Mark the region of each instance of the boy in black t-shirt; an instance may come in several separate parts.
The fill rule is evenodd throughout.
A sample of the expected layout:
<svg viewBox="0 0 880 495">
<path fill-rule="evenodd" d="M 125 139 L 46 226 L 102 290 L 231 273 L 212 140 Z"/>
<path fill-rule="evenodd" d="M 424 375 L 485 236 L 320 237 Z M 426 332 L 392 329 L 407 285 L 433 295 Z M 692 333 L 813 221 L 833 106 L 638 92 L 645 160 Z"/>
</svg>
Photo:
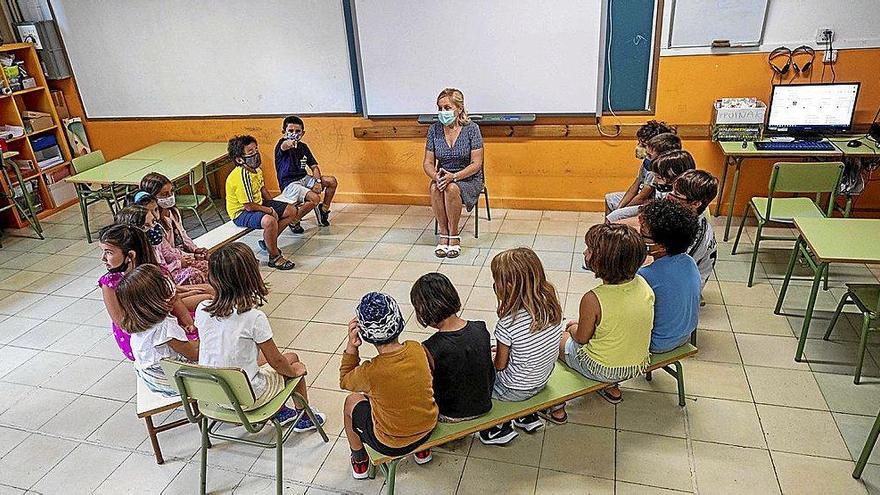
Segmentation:
<svg viewBox="0 0 880 495">
<path fill-rule="evenodd" d="M 419 278 L 412 287 L 410 296 L 419 323 L 426 327 L 435 327 L 438 331 L 423 342 L 433 376 L 434 396 L 439 408 L 440 422 L 456 422 L 474 418 L 490 412 L 492 405 L 491 397 L 495 378 L 495 371 L 491 354 L 490 335 L 483 321 L 465 321 L 457 315 L 461 308 L 460 298 L 455 288 L 445 275 L 438 273 L 429 273 Z"/>
<path fill-rule="evenodd" d="M 275 164 L 277 175 L 283 198 L 290 203 L 304 205 L 300 210 L 303 214 L 313 208 L 317 209 L 320 225 L 329 226 L 330 206 L 338 184 L 335 177 L 322 174 L 317 162 L 307 144 L 300 141 L 305 133 L 303 120 L 296 116 L 289 116 L 284 119 L 282 129 L 284 134 L 275 146 Z M 302 228 L 298 223 L 291 226 L 294 233 L 304 233 Z M 311 170 L 311 175 L 308 174 L 307 167 Z M 323 201 L 320 195 L 323 191 Z"/>
</svg>

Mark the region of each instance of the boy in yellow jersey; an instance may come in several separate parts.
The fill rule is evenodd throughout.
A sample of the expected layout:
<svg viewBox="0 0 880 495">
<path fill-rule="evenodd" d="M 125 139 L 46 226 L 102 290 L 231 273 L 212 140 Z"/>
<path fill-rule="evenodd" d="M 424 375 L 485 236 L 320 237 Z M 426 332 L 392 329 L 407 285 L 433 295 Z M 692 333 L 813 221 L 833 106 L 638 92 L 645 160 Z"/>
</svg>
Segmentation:
<svg viewBox="0 0 880 495">
<path fill-rule="evenodd" d="M 263 230 L 263 240 L 259 241 L 259 246 L 269 254 L 268 266 L 282 270 L 290 270 L 296 266 L 293 262 L 284 258 L 277 244 L 277 239 L 284 228 L 300 219 L 300 214 L 296 206 L 271 199 L 265 187 L 261 168 L 261 158 L 255 138 L 248 135 L 234 137 L 228 141 L 228 155 L 236 166 L 227 178 L 225 184 L 227 212 L 236 226 Z"/>
</svg>

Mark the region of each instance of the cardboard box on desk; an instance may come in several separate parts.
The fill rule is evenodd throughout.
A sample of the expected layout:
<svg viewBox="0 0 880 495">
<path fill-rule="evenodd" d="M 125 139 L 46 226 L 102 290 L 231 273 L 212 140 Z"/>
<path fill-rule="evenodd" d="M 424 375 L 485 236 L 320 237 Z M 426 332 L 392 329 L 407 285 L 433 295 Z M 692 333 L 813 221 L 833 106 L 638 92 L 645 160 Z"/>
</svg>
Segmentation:
<svg viewBox="0 0 880 495">
<path fill-rule="evenodd" d="M 33 111 L 23 111 L 21 116 L 27 132 L 30 133 L 37 132 L 54 126 L 53 120 L 50 114 L 48 113 Z"/>
</svg>

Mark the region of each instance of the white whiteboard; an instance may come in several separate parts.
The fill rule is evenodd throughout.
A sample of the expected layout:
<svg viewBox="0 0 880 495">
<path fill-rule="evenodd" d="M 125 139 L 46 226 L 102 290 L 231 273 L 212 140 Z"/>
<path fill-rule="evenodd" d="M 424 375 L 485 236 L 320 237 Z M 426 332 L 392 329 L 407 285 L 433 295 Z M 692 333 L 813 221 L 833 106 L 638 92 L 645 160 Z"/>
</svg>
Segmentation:
<svg viewBox="0 0 880 495">
<path fill-rule="evenodd" d="M 672 13 L 672 25 L 669 46 L 673 48 L 710 46 L 714 40 L 729 40 L 731 46 L 757 46 L 761 42 L 767 8 L 768 0 L 675 0 Z"/>
<path fill-rule="evenodd" d="M 376 116 L 436 113 L 435 97 L 445 86 L 457 87 L 463 91 L 469 111 L 481 113 L 595 113 L 600 96 L 602 0 L 548 0 L 540 2 L 513 2 L 509 0 L 447 0 L 443 2 L 413 2 L 409 0 L 355 0 L 357 27 L 367 114 Z"/>
<path fill-rule="evenodd" d="M 347 39 L 341 0 L 131 0 L 53 0 L 52 3 L 88 117 L 145 117 L 234 115 L 297 113 L 353 113 L 355 106 Z"/>
</svg>

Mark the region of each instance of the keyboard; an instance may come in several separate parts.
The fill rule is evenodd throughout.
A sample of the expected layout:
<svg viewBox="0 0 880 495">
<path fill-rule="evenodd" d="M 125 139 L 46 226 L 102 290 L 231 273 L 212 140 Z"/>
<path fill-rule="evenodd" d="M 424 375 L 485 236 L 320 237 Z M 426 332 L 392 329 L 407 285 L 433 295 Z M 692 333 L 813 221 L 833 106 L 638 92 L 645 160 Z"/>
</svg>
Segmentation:
<svg viewBox="0 0 880 495">
<path fill-rule="evenodd" d="M 798 140 L 789 142 L 777 141 L 763 141 L 755 142 L 755 147 L 757 150 L 778 151 L 835 151 L 836 149 L 832 143 L 827 141 L 815 141 Z"/>
</svg>

